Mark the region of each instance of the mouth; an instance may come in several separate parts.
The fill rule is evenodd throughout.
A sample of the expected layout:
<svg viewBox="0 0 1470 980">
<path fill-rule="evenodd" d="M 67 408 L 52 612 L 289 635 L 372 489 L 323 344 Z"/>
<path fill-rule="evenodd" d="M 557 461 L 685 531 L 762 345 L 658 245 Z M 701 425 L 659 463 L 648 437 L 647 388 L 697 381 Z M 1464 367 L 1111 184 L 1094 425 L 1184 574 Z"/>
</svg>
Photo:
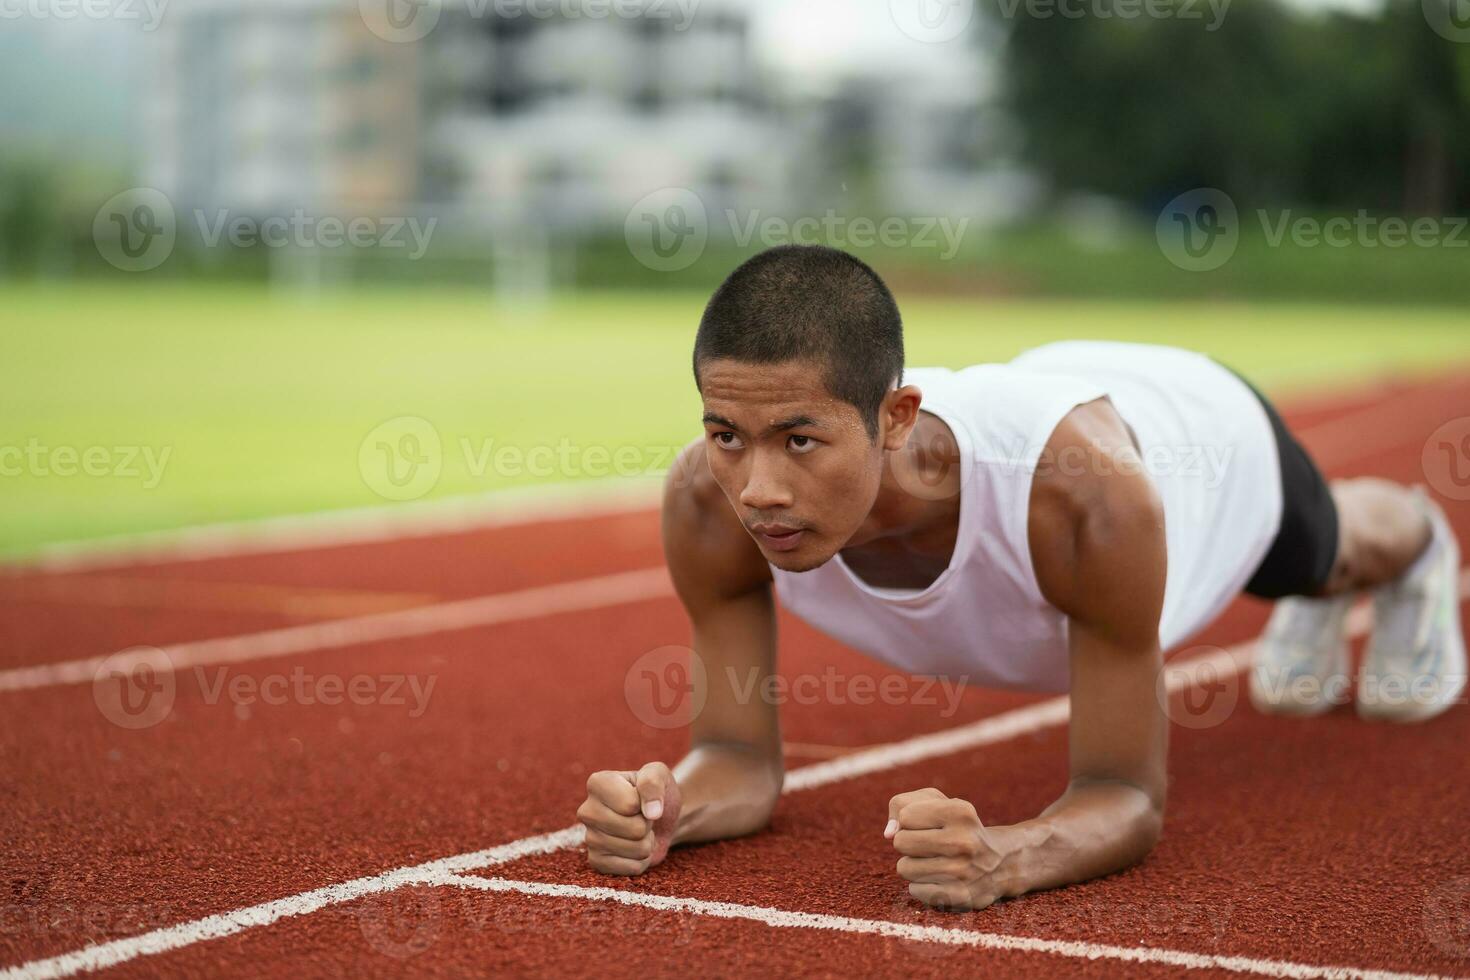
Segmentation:
<svg viewBox="0 0 1470 980">
<path fill-rule="evenodd" d="M 772 524 L 757 524 L 751 528 L 757 539 L 762 545 L 771 550 L 781 552 L 793 550 L 798 546 L 804 537 L 807 529 L 793 528 Z"/>
</svg>

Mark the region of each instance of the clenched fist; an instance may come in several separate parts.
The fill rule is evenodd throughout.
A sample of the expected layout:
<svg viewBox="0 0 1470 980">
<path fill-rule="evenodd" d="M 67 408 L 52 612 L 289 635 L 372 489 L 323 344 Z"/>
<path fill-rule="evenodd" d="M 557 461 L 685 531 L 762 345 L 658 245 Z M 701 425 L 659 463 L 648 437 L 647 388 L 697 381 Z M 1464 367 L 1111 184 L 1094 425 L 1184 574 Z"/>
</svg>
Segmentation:
<svg viewBox="0 0 1470 980">
<path fill-rule="evenodd" d="M 973 805 L 963 799 L 951 798 L 933 787 L 894 796 L 889 804 L 889 820 L 883 835 L 891 840 L 901 856 L 897 863 L 897 873 L 908 882 L 910 895 L 927 905 L 947 910 L 968 910 L 985 908 L 1007 893 L 997 872 L 1005 855 L 999 850 L 983 826 Z"/>
<path fill-rule="evenodd" d="M 598 771 L 587 780 L 588 797 L 577 811 L 578 820 L 586 826 L 586 841 L 589 864 L 594 870 L 607 874 L 631 876 L 640 874 L 664 861 L 676 829 L 681 806 L 680 790 L 670 770 L 663 762 L 648 763 L 637 771 Z"/>
</svg>

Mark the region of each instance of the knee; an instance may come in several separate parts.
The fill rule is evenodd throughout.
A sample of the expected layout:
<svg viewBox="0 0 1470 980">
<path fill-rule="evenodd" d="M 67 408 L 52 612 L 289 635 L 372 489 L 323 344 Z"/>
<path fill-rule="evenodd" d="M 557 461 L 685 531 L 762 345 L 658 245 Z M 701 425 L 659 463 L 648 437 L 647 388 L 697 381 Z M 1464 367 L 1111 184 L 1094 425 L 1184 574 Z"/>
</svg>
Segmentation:
<svg viewBox="0 0 1470 980">
<path fill-rule="evenodd" d="M 1411 492 L 1407 487 L 1376 477 L 1360 477 L 1333 481 L 1330 487 L 1339 518 L 1339 546 L 1333 578 L 1355 589 L 1376 584 L 1394 576 L 1420 549 L 1427 536 L 1427 526 L 1422 515 L 1414 505 Z"/>
</svg>

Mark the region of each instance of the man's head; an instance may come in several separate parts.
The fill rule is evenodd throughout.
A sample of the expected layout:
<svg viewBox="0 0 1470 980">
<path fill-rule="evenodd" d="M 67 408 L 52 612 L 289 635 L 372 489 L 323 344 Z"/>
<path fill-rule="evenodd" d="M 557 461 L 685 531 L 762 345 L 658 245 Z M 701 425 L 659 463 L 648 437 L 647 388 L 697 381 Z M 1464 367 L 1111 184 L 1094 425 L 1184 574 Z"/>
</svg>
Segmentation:
<svg viewBox="0 0 1470 980">
<path fill-rule="evenodd" d="M 769 561 L 786 570 L 801 571 L 822 565 L 854 535 L 871 510 L 878 493 L 885 453 L 901 448 L 917 418 L 918 390 L 899 387 L 904 362 L 901 317 L 890 292 L 871 267 L 841 251 L 821 246 L 783 246 L 764 251 L 738 267 L 715 292 L 703 313 L 694 347 L 694 376 L 704 401 L 708 460 L 712 473 Z M 795 535 L 765 534 L 798 528 Z"/>
</svg>

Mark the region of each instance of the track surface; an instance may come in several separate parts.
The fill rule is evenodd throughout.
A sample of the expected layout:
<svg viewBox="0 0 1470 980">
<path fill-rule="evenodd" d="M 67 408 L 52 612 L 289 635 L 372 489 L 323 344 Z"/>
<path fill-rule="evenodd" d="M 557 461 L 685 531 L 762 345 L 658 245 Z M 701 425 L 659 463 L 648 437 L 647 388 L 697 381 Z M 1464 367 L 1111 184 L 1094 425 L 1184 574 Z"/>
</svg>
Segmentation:
<svg viewBox="0 0 1470 980">
<path fill-rule="evenodd" d="M 1257 972 L 1303 976 L 1319 965 L 1470 976 L 1470 712 L 1460 706 L 1422 727 L 1361 723 L 1348 707 L 1307 722 L 1261 717 L 1240 696 L 1210 727 L 1173 726 L 1169 809 L 1164 840 L 1144 865 L 1110 878 L 958 916 L 932 912 L 909 900 L 881 832 L 891 794 L 930 785 L 970 799 L 991 824 L 1029 818 L 1061 792 L 1065 778 L 1065 727 L 1048 722 L 1006 739 L 788 793 L 767 834 L 679 851 L 641 880 L 601 879 L 575 846 L 389 888 L 216 938 L 191 935 L 156 956 L 128 938 L 329 886 L 561 830 L 571 823 L 589 771 L 679 757 L 684 732 L 645 724 L 647 704 L 624 696 L 624 677 L 645 652 L 688 641 L 687 621 L 657 574 L 614 578 L 661 564 L 656 515 L 645 511 L 314 550 L 50 574 L 16 568 L 0 573 L 0 767 L 4 787 L 0 964 L 42 972 L 47 958 L 118 940 L 134 955 L 112 973 L 298 975 L 600 972 L 648 978 L 689 972 L 946 976 L 957 970 L 1012 976 Z M 441 604 L 491 594 L 511 596 L 484 624 L 324 645 L 281 656 L 250 655 L 176 670 L 172 703 L 156 724 L 130 730 L 91 682 L 6 686 L 17 670 L 99 657 L 140 644 L 175 644 L 420 609 L 431 623 Z M 1034 695 L 966 689 L 955 700 L 903 680 L 897 703 L 865 703 L 853 679 L 897 676 L 782 614 L 782 674 L 839 678 L 838 695 L 782 708 L 790 767 L 830 765 L 845 752 L 946 730 L 1045 703 Z M 1379 387 L 1287 412 L 1331 475 L 1375 474 L 1422 484 L 1425 438 L 1470 406 L 1470 377 Z M 1266 606 L 1244 599 L 1179 654 L 1250 641 L 1265 620 Z M 323 703 L 301 677 L 363 683 L 361 703 Z M 1463 542 L 1470 541 L 1470 504 L 1442 498 Z M 923 928 L 965 930 L 964 943 L 941 942 Z M 618 598 L 588 601 L 611 582 L 632 582 Z M 661 896 L 737 905 L 670 907 Z M 296 692 L 265 704 L 264 690 Z"/>
</svg>

